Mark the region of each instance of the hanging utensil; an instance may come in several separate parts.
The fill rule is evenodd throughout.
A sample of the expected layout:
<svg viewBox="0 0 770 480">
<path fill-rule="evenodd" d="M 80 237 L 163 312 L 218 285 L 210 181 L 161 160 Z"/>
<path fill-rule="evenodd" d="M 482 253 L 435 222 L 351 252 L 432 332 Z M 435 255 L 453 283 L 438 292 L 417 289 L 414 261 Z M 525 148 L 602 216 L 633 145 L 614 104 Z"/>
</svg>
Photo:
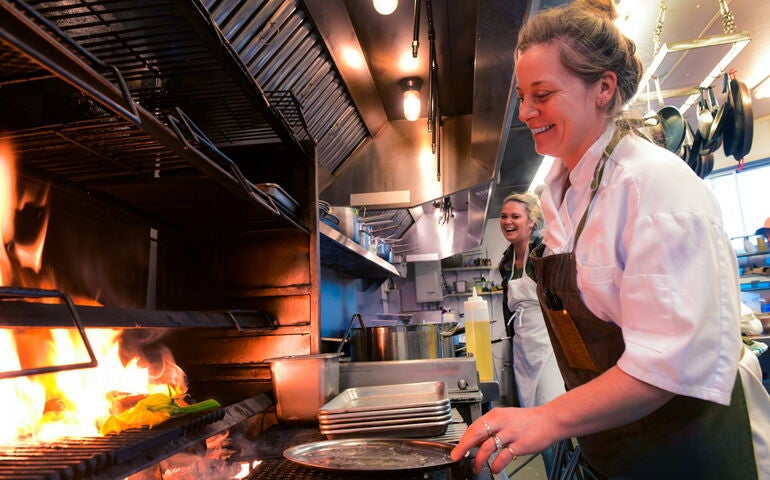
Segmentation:
<svg viewBox="0 0 770 480">
<path fill-rule="evenodd" d="M 750 91 L 744 82 L 735 79 L 734 72 L 730 72 L 730 80 L 729 84 L 730 94 L 730 98 L 733 108 L 733 115 L 732 130 L 728 127 L 725 132 L 725 138 L 729 137 L 731 145 L 725 152 L 730 151 L 729 155 L 731 155 L 739 162 L 748 154 L 751 149 L 753 138 L 753 113 L 751 95 Z"/>
<path fill-rule="evenodd" d="M 696 171 L 698 164 L 700 156 L 700 150 L 702 142 L 702 138 L 700 130 L 697 130 L 694 135 L 693 144 L 690 151 L 690 154 L 687 160 L 688 166 L 694 171 Z"/>
<path fill-rule="evenodd" d="M 693 131 L 689 121 L 684 120 L 685 126 L 685 135 L 681 147 L 679 151 L 679 155 L 682 160 L 686 162 L 688 161 L 693 144 L 694 138 Z"/>
<path fill-rule="evenodd" d="M 710 133 L 710 138 L 715 138 L 719 140 L 717 145 L 713 146 L 711 152 L 718 150 L 724 143 L 723 135 L 727 124 L 734 122 L 733 117 L 734 116 L 732 103 L 729 98 L 729 88 L 726 75 L 724 78 L 722 92 L 727 94 L 725 96 L 725 101 L 719 106 L 711 126 Z"/>
<path fill-rule="evenodd" d="M 660 119 L 663 131 L 665 148 L 674 153 L 678 152 L 684 140 L 686 131 L 684 119 L 678 108 L 671 106 L 664 106 L 659 110 L 657 114 Z"/>
<path fill-rule="evenodd" d="M 701 148 L 701 154 L 704 155 L 711 153 L 721 147 L 721 132 L 717 131 L 716 117 L 720 108 L 715 95 L 713 86 L 710 86 L 706 89 L 708 94 L 707 101 L 707 105 L 711 120 L 709 124 L 708 134 Z"/>
</svg>

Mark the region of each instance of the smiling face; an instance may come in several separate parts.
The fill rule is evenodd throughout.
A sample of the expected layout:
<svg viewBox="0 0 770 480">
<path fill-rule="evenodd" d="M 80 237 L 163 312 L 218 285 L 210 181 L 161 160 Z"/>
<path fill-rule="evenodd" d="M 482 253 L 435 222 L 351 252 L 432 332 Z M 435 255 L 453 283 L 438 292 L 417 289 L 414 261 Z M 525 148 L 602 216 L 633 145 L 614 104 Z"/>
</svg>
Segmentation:
<svg viewBox="0 0 770 480">
<path fill-rule="evenodd" d="M 531 129 L 537 153 L 561 158 L 571 171 L 586 151 L 604 131 L 609 121 L 605 108 L 614 93 L 616 76 L 609 71 L 597 82 L 589 84 L 565 68 L 559 59 L 559 48 L 555 42 L 532 46 L 520 54 L 516 63 L 517 93 L 520 101 L 519 118 Z"/>
<path fill-rule="evenodd" d="M 528 242 L 535 226 L 535 222 L 528 217 L 526 205 L 517 201 L 507 201 L 502 206 L 500 214 L 500 225 L 503 236 L 512 244 L 524 244 Z"/>
</svg>

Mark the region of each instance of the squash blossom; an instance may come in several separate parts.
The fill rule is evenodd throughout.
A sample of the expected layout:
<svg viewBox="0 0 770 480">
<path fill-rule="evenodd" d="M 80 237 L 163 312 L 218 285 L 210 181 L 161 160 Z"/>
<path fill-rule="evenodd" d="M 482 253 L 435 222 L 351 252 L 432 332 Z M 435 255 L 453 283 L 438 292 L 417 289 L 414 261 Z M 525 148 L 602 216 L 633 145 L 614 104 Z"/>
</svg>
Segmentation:
<svg viewBox="0 0 770 480">
<path fill-rule="evenodd" d="M 136 428 L 145 426 L 150 428 L 163 422 L 174 416 L 196 413 L 222 406 L 215 400 L 211 399 L 189 405 L 181 399 L 174 398 L 162 393 L 150 394 L 132 407 L 116 415 L 112 415 L 101 425 L 100 434 L 105 435 L 112 433 L 117 433 L 130 428 Z"/>
</svg>

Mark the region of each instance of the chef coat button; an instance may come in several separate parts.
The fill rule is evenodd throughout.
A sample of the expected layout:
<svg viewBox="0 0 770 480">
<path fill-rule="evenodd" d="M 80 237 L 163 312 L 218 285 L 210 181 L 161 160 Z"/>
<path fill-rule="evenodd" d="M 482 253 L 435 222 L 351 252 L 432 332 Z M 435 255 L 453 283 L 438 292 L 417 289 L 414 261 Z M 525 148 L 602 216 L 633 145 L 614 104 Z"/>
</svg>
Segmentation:
<svg viewBox="0 0 770 480">
<path fill-rule="evenodd" d="M 459 378 L 457 385 L 459 389 L 463 390 L 467 389 L 468 385 L 468 383 L 466 379 L 462 378 L 460 380 Z"/>
</svg>

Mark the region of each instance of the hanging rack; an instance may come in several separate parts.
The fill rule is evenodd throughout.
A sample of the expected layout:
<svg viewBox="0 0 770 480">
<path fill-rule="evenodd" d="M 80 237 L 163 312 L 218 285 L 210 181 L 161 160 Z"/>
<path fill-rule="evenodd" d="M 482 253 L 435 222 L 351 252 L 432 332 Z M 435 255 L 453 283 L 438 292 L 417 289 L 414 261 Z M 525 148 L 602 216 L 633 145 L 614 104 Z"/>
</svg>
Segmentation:
<svg viewBox="0 0 770 480">
<path fill-rule="evenodd" d="M 679 109 L 683 115 L 700 97 L 700 88 L 708 88 L 726 70 L 730 63 L 751 40 L 749 32 L 745 31 L 737 32 L 734 16 L 730 10 L 726 0 L 718 0 L 724 33 L 685 41 L 661 43 L 650 65 L 646 68 L 640 83 L 640 87 L 631 103 L 637 100 L 640 96 L 644 87 L 651 79 L 664 77 L 657 71 L 668 54 L 722 45 L 731 45 L 730 49 L 698 85 L 690 88 L 667 91 L 663 91 L 663 98 L 687 96 L 688 97 Z M 663 28 L 662 23 L 665 18 L 665 9 L 659 16 L 654 36 L 662 33 Z M 660 5 L 665 8 L 662 0 Z"/>
</svg>

